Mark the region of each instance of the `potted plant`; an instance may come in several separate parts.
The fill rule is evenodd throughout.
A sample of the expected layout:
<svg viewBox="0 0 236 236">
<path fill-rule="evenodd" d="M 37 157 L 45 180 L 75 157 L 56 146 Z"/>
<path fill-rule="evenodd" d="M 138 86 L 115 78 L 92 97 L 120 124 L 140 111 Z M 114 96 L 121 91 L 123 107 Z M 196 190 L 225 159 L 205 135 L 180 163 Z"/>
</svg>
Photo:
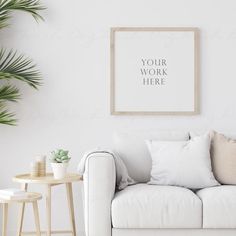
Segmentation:
<svg viewBox="0 0 236 236">
<path fill-rule="evenodd" d="M 51 155 L 50 159 L 53 172 L 55 180 L 56 179 L 61 179 L 65 177 L 67 172 L 67 168 L 70 160 L 71 159 L 68 155 L 69 151 L 66 151 L 62 149 L 57 149 L 57 150 L 52 152 Z"/>
</svg>

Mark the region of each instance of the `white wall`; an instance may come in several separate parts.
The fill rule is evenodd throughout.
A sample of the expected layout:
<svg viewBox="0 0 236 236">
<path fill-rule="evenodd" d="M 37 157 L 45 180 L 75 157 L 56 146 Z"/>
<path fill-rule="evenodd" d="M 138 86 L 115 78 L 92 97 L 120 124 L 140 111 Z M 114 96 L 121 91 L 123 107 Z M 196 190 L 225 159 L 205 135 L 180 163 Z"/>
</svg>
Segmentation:
<svg viewBox="0 0 236 236">
<path fill-rule="evenodd" d="M 37 154 L 44 154 L 58 147 L 68 148 L 73 158 L 71 165 L 71 171 L 76 170 L 76 166 L 83 152 L 90 148 L 98 146 L 109 146 L 111 142 L 111 135 L 115 130 L 158 129 L 205 129 L 214 128 L 221 131 L 236 132 L 236 69 L 236 4 L 235 0 L 180 0 L 176 1 L 170 0 L 92 0 L 83 1 L 79 0 L 43 0 L 48 9 L 43 13 L 46 22 L 37 24 L 27 15 L 18 12 L 13 19 L 11 27 L 0 32 L 0 46 L 15 48 L 34 58 L 43 74 L 44 84 L 38 92 L 20 84 L 23 99 L 17 106 L 11 107 L 16 111 L 20 124 L 16 127 L 0 126 L 0 188 L 12 186 L 11 177 L 18 173 L 23 173 L 28 171 L 30 161 Z M 145 117 L 140 116 L 128 117 L 109 116 L 109 29 L 113 26 L 189 26 L 199 27 L 201 31 L 201 114 L 193 117 L 161 117 L 155 116 Z M 68 225 L 67 214 L 62 187 L 58 187 L 55 191 L 53 197 L 54 215 L 53 225 L 64 228 Z M 82 206 L 80 189 L 81 185 L 75 185 L 75 194 L 77 225 L 78 230 L 83 231 Z M 15 231 L 15 208 L 13 207 L 10 225 L 11 230 Z M 29 228 L 32 222 L 27 218 L 25 225 Z M 44 209 L 41 204 L 42 222 Z"/>
</svg>

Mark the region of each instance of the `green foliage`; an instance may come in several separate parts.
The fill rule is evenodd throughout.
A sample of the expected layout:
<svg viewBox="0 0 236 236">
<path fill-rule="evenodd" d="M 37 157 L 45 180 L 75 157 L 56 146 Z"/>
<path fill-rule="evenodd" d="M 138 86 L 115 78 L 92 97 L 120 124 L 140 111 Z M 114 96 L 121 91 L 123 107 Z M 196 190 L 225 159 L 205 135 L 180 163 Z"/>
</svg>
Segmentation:
<svg viewBox="0 0 236 236">
<path fill-rule="evenodd" d="M 12 50 L 8 52 L 7 51 L 2 49 L 0 52 L 0 80 L 5 79 L 5 80 L 16 79 L 24 82 L 36 89 L 40 84 L 41 76 L 38 70 L 36 70 L 36 65 L 34 64 L 33 63 L 31 59 L 27 58 L 22 55 L 17 55 L 17 52 L 13 52 Z"/>
<path fill-rule="evenodd" d="M 43 17 L 37 12 L 45 9 L 46 8 L 42 6 L 39 0 L 0 0 L 0 28 L 2 28 L 8 26 L 8 21 L 11 16 L 12 11 L 17 10 L 23 11 L 31 14 L 35 19 L 35 20 L 39 20 L 39 19 L 43 20 Z"/>
<path fill-rule="evenodd" d="M 16 102 L 20 97 L 19 91 L 16 87 L 9 84 L 7 84 L 0 87 L 0 104 L 3 101 L 9 101 Z"/>
<path fill-rule="evenodd" d="M 51 152 L 50 162 L 51 161 L 53 163 L 67 163 L 69 162 L 71 158 L 68 155 L 69 151 L 66 151 L 62 149 L 58 149 L 55 151 Z"/>
<path fill-rule="evenodd" d="M 10 50 L 1 49 L 0 52 L 0 124 L 15 125 L 17 120 L 15 119 L 15 115 L 7 110 L 6 105 L 7 102 L 17 102 L 20 98 L 20 94 L 18 88 L 11 84 L 14 80 L 18 80 L 24 82 L 36 90 L 41 84 L 41 76 L 40 72 L 36 68 L 36 66 L 31 59 L 17 53 L 16 51 Z M 36 21 L 44 19 L 38 12 L 45 9 L 41 4 L 39 0 L 0 0 L 0 29 L 5 27 L 9 25 L 8 21 L 10 18 L 13 11 L 18 10 L 26 12 L 33 16 Z"/>
<path fill-rule="evenodd" d="M 3 104 L 0 104 L 0 122 L 1 124 L 10 125 L 15 125 L 15 124 L 17 120 L 14 118 L 14 114 L 9 112 L 8 111 Z"/>
</svg>

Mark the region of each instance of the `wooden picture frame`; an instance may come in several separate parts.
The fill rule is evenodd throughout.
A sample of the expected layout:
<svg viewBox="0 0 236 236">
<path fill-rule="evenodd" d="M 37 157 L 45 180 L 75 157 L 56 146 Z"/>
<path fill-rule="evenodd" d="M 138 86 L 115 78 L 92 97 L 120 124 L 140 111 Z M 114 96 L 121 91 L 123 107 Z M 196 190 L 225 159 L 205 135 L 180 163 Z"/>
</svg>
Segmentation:
<svg viewBox="0 0 236 236">
<path fill-rule="evenodd" d="M 159 27 L 118 27 L 111 28 L 110 35 L 110 67 L 111 78 L 110 85 L 110 110 L 112 115 L 195 115 L 200 113 L 199 104 L 199 32 L 198 28 L 188 27 L 169 27 L 165 28 Z M 152 73 L 150 77 L 145 77 L 144 73 L 149 69 Z M 166 104 L 161 104 L 162 99 L 164 103 L 166 98 Z M 147 59 L 148 52 L 151 59 Z M 184 61 L 182 66 L 179 60 Z M 161 64 L 161 60 L 166 63 Z M 154 65 L 154 67 L 148 67 L 150 65 Z M 155 71 L 160 73 L 153 74 Z M 178 84 L 179 81 L 184 84 Z M 150 98 L 148 97 L 150 89 Z M 179 57 L 175 56 L 179 53 Z M 143 88 L 144 84 L 147 87 Z M 163 69 L 160 69 L 163 65 Z M 141 85 L 141 79 L 143 84 Z"/>
</svg>

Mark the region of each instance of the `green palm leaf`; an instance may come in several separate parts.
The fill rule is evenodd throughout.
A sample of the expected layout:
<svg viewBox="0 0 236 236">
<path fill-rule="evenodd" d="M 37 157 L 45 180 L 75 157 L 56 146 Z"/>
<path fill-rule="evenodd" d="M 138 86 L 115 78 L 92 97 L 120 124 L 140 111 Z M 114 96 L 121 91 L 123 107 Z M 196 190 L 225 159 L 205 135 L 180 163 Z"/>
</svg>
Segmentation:
<svg viewBox="0 0 236 236">
<path fill-rule="evenodd" d="M 32 63 L 32 60 L 21 55 L 17 55 L 17 52 L 12 50 L 8 51 L 1 49 L 0 52 L 0 80 L 7 80 L 8 84 L 3 84 L 0 88 L 0 124 L 15 125 L 17 120 L 14 118 L 14 114 L 9 112 L 5 107 L 5 102 L 9 101 L 16 102 L 20 97 L 19 89 L 9 83 L 13 79 L 19 80 L 26 83 L 32 87 L 36 89 L 41 85 L 41 77 L 40 72 L 36 69 L 36 65 Z"/>
<path fill-rule="evenodd" d="M 13 117 L 15 117 L 15 114 L 8 112 L 4 105 L 2 104 L 0 104 L 0 122 L 1 124 L 10 125 L 16 125 L 17 120 Z"/>
<path fill-rule="evenodd" d="M 6 27 L 8 25 L 7 22 L 10 17 L 9 12 L 5 10 L 2 10 L 0 5 L 0 29 Z"/>
<path fill-rule="evenodd" d="M 15 102 L 20 98 L 20 96 L 19 89 L 16 87 L 9 84 L 7 84 L 0 87 L 0 105 L 2 101 L 3 102 L 8 101 Z"/>
<path fill-rule="evenodd" d="M 36 65 L 34 64 L 32 60 L 22 55 L 18 55 L 16 51 L 6 51 L 5 49 L 1 49 L 0 52 L 0 110 L 0 124 L 15 125 L 17 120 L 14 118 L 15 114 L 8 111 L 6 107 L 6 102 L 16 102 L 20 98 L 20 94 L 18 88 L 10 84 L 10 81 L 14 80 L 18 80 L 26 83 L 32 87 L 36 89 L 41 85 L 41 76 L 40 72 L 36 69 Z M 8 21 L 13 11 L 18 10 L 23 11 L 29 13 L 33 16 L 36 21 L 44 19 L 38 12 L 45 9 L 41 4 L 39 0 L 0 0 L 0 29 L 8 26 Z M 7 84 L 4 84 L 4 80 L 8 82 Z"/>
<path fill-rule="evenodd" d="M 27 58 L 22 55 L 17 55 L 17 53 L 12 51 L 12 50 L 8 52 L 6 50 L 2 49 L 0 51 L 0 80 L 5 79 L 5 80 L 14 79 L 22 81 L 26 83 L 36 89 L 40 84 L 41 86 L 41 76 L 40 72 L 36 69 L 36 65 L 34 64 L 33 63 L 31 59 Z"/>
<path fill-rule="evenodd" d="M 41 5 L 40 1 L 38 0 L 0 0 L 0 28 L 6 27 L 8 24 L 7 22 L 11 15 L 11 12 L 15 10 L 17 10 L 24 11 L 29 13 L 34 17 L 36 21 L 41 20 L 43 20 L 43 17 L 37 12 L 45 9 L 45 7 Z"/>
</svg>

